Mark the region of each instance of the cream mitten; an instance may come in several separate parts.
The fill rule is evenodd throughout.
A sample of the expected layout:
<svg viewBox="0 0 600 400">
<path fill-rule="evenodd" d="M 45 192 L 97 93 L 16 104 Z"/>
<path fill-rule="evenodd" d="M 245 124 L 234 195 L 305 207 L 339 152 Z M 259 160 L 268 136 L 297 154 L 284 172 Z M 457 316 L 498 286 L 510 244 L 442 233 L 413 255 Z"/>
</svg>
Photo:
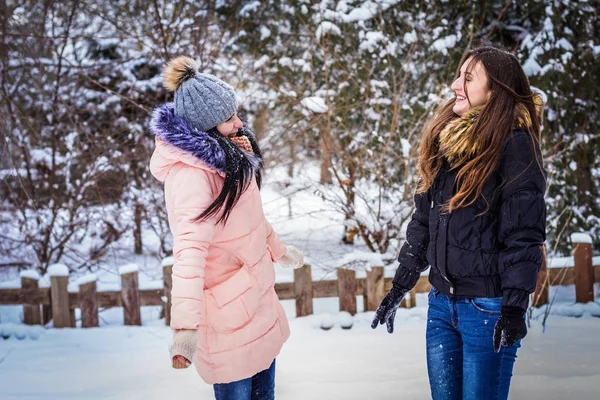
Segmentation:
<svg viewBox="0 0 600 400">
<path fill-rule="evenodd" d="M 183 330 L 176 330 L 173 337 L 172 342 L 170 349 L 171 358 L 177 355 L 180 355 L 186 358 L 190 363 L 193 362 L 194 356 L 196 351 L 198 338 L 198 330 L 189 330 L 185 329 Z"/>
<path fill-rule="evenodd" d="M 286 253 L 278 261 L 279 265 L 285 268 L 289 268 L 296 269 L 302 267 L 304 264 L 304 258 L 301 252 L 293 246 L 289 245 L 286 245 Z"/>
</svg>

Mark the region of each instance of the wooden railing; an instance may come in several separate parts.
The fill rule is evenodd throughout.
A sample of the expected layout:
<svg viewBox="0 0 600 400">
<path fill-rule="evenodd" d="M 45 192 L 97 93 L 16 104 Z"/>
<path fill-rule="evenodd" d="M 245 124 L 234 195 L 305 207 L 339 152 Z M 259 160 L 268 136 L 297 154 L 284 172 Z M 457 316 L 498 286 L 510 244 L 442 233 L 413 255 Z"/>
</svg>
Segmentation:
<svg viewBox="0 0 600 400">
<path fill-rule="evenodd" d="M 55 328 L 76 327 L 75 308 L 81 309 L 81 326 L 85 328 L 98 326 L 100 309 L 115 307 L 123 307 L 125 325 L 141 325 L 141 306 L 163 306 L 166 324 L 170 323 L 170 298 L 172 265 L 163 265 L 163 289 L 139 289 L 138 272 L 136 268 L 125 268 L 120 270 L 121 291 L 97 291 L 95 276 L 83 277 L 78 282 L 79 292 L 69 292 L 67 288 L 69 279 L 66 273 L 50 273 L 50 288 L 40 288 L 35 274 L 21 274 L 21 288 L 9 289 L 0 289 L 0 305 L 23 305 L 23 322 L 30 325 L 45 324 L 51 320 Z M 391 286 L 392 278 L 384 278 L 384 267 L 376 267 L 367 272 L 366 278 L 356 278 L 356 271 L 338 268 L 336 280 L 312 280 L 311 267 L 307 265 L 294 271 L 294 281 L 287 283 L 275 283 L 275 290 L 281 300 L 295 300 L 297 317 L 313 314 L 313 298 L 339 297 L 339 310 L 355 314 L 357 310 L 357 296 L 363 296 L 365 311 L 374 311 Z M 600 282 L 600 265 L 592 265 L 592 246 L 588 243 L 575 243 L 574 248 L 574 267 L 546 268 L 545 262 L 540 271 L 537 288 L 533 296 L 533 305 L 538 306 L 548 303 L 549 286 L 575 284 L 576 301 L 584 303 L 594 300 L 593 286 L 594 282 Z M 408 296 L 403 301 L 400 307 L 414 307 L 416 303 L 416 293 L 429 292 L 430 286 L 427 276 L 422 276 Z"/>
</svg>

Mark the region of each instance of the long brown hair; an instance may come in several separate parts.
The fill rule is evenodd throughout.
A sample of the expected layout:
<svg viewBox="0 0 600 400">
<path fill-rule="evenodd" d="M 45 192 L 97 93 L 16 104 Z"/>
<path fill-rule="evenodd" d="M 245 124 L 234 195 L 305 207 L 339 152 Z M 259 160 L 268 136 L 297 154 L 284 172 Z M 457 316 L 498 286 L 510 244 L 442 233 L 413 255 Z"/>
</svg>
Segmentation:
<svg viewBox="0 0 600 400">
<path fill-rule="evenodd" d="M 461 66 L 472 57 L 466 70 L 470 71 L 480 62 L 488 76 L 488 89 L 492 92 L 489 99 L 473 122 L 472 128 L 477 136 L 478 146 L 481 150 L 463 165 L 459 167 L 456 180 L 458 190 L 444 207 L 445 211 L 451 212 L 456 209 L 473 205 L 481 194 L 485 183 L 497 166 L 504 146 L 513 129 L 517 104 L 521 103 L 528 111 L 531 124 L 526 130 L 534 145 L 540 141 L 540 115 L 536 113 L 536 94 L 531 91 L 529 81 L 515 56 L 498 48 L 483 46 L 467 51 L 462 57 L 454 79 L 459 76 Z M 453 112 L 455 97 L 441 105 L 424 129 L 419 152 L 418 170 L 421 179 L 416 193 L 424 193 L 431 187 L 442 166 L 443 158 L 439 144 L 440 133 L 448 123 L 459 116 Z M 465 85 L 465 94 L 468 101 L 468 94 Z"/>
</svg>

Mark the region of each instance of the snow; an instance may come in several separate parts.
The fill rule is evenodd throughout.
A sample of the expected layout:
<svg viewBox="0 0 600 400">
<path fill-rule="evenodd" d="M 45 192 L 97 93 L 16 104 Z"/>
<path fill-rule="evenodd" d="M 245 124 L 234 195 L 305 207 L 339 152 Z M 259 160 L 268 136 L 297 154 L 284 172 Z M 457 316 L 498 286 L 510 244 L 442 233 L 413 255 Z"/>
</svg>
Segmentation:
<svg viewBox="0 0 600 400">
<path fill-rule="evenodd" d="M 14 334 L 14 326 L 9 327 L 10 337 L 0 341 L 0 399 L 40 400 L 75 398 L 97 399 L 130 398 L 158 399 L 171 398 L 213 398 L 212 387 L 202 382 L 193 367 L 183 370 L 172 370 L 168 358 L 168 346 L 173 333 L 158 320 L 141 327 L 119 326 L 88 329 L 37 330 L 37 340 L 32 340 L 30 327 L 24 329 L 25 337 L 18 341 Z M 426 308 L 418 307 L 414 309 L 398 309 L 394 334 L 389 335 L 383 327 L 373 330 L 369 326 L 374 313 L 359 314 L 350 318 L 354 326 L 346 331 L 336 324 L 329 330 L 321 329 L 324 314 L 290 320 L 291 336 L 277 359 L 276 398 L 283 400 L 318 399 L 330 400 L 396 399 L 400 390 L 404 399 L 430 399 L 425 352 Z M 518 355 L 511 384 L 511 398 L 533 400 L 575 398 L 579 400 L 597 399 L 600 374 L 600 342 L 596 339 L 600 326 L 600 318 L 550 316 L 544 333 L 539 320 L 533 320 Z"/>
<path fill-rule="evenodd" d="M 48 267 L 47 272 L 48 276 L 52 277 L 55 276 L 57 277 L 62 276 L 69 276 L 69 270 L 67 266 L 63 264 L 53 264 Z"/>
<path fill-rule="evenodd" d="M 283 66 L 284 67 L 292 67 L 293 63 L 292 59 L 289 57 L 281 57 L 278 61 L 279 65 Z"/>
<path fill-rule="evenodd" d="M 307 97 L 301 100 L 301 105 L 313 112 L 318 114 L 327 112 L 328 108 L 323 98 L 315 96 Z"/>
<path fill-rule="evenodd" d="M 41 279 L 41 276 L 37 270 L 30 269 L 28 270 L 24 270 L 19 273 L 19 277 L 29 279 L 33 280 L 38 281 Z"/>
<path fill-rule="evenodd" d="M 324 330 L 329 330 L 333 328 L 335 324 L 331 315 L 327 313 L 320 315 L 321 319 L 320 324 L 320 328 Z"/>
<path fill-rule="evenodd" d="M 417 41 L 417 35 L 414 29 L 410 32 L 406 32 L 403 37 L 404 42 L 407 44 L 411 44 Z"/>
<path fill-rule="evenodd" d="M 343 35 L 339 27 L 333 23 L 329 21 L 324 21 L 319 24 L 319 25 L 316 30 L 315 35 L 318 41 L 319 40 L 321 39 L 323 35 L 328 34 L 330 34 L 339 36 Z"/>
<path fill-rule="evenodd" d="M 259 8 L 261 3 L 260 1 L 253 1 L 243 6 L 242 8 L 239 12 L 240 16 L 244 17 L 248 17 L 249 16 Z"/>
<path fill-rule="evenodd" d="M 533 76 L 539 73 L 542 69 L 541 65 L 533 58 L 531 57 L 527 59 L 527 60 L 522 66 L 524 71 L 527 76 Z"/>
<path fill-rule="evenodd" d="M 387 40 L 386 35 L 379 31 L 370 31 L 366 32 L 365 36 L 359 46 L 359 50 L 366 50 L 370 52 L 374 52 L 377 48 L 379 42 L 383 42 Z"/>
<path fill-rule="evenodd" d="M 531 84 L 530 89 L 534 92 L 535 92 L 540 95 L 544 104 L 547 104 L 548 100 L 548 96 L 544 91 L 539 88 L 532 85 Z"/>
<path fill-rule="evenodd" d="M 270 60 L 268 56 L 266 55 L 264 55 L 256 61 L 254 62 L 253 67 L 253 68 L 257 70 L 260 69 Z"/>
<path fill-rule="evenodd" d="M 443 55 L 447 55 L 448 53 L 448 49 L 453 47 L 457 44 L 458 39 L 457 35 L 453 34 L 452 34 L 445 37 L 438 39 L 437 40 L 433 42 L 432 47 L 438 51 L 440 51 Z"/>
<path fill-rule="evenodd" d="M 548 268 L 563 268 L 574 267 L 575 264 L 574 257 L 548 257 Z M 596 267 L 600 265 L 600 256 L 592 256 L 592 265 Z"/>
<path fill-rule="evenodd" d="M 388 82 L 379 80 L 371 79 L 369 82 L 372 87 L 377 88 L 389 89 L 389 84 Z"/>
<path fill-rule="evenodd" d="M 371 19 L 377 16 L 379 12 L 384 11 L 400 2 L 400 0 L 380 0 L 376 1 L 365 1 L 362 5 L 355 7 L 347 14 L 340 13 L 339 17 L 343 22 L 350 23 L 364 21 Z M 338 8 L 340 11 L 347 2 L 340 2 Z"/>
<path fill-rule="evenodd" d="M 260 39 L 262 41 L 270 37 L 271 35 L 271 31 L 267 28 L 263 26 L 261 26 L 260 31 L 261 36 Z"/>
<path fill-rule="evenodd" d="M 555 43 L 556 47 L 561 48 L 567 51 L 573 51 L 574 49 L 572 45 L 567 39 L 563 38 L 561 38 Z"/>
<path fill-rule="evenodd" d="M 40 326 L 31 326 L 18 324 L 8 323 L 4 324 L 0 323 L 0 338 L 7 340 L 11 338 L 18 340 L 23 340 L 27 339 L 36 340 L 45 332 L 44 328 Z M 0 357 L 0 364 L 2 359 Z"/>
<path fill-rule="evenodd" d="M 161 267 L 172 266 L 174 265 L 174 256 L 164 257 L 161 263 Z"/>
<path fill-rule="evenodd" d="M 593 302 L 589 302 L 585 304 L 580 303 L 570 304 L 554 304 L 552 307 L 552 315 L 558 315 L 567 317 L 571 317 L 580 318 L 586 316 L 596 317 L 600 317 L 600 304 Z"/>
<path fill-rule="evenodd" d="M 338 314 L 337 318 L 337 322 L 342 329 L 350 329 L 353 327 L 354 321 L 352 316 L 349 312 L 343 311 Z"/>
<path fill-rule="evenodd" d="M 410 155 L 411 146 L 409 141 L 406 139 L 402 138 L 401 140 L 402 150 L 403 157 L 406 159 L 409 159 Z"/>
<path fill-rule="evenodd" d="M 559 268 L 574 267 L 574 257 L 550 257 L 547 261 L 547 267 L 550 268 Z"/>
<path fill-rule="evenodd" d="M 366 7 L 360 8 L 355 8 L 344 18 L 344 22 L 351 22 L 362 21 L 367 20 L 372 18 L 377 14 L 377 10 L 370 9 Z"/>
<path fill-rule="evenodd" d="M 368 269 L 374 267 L 380 267 L 386 264 L 383 262 L 381 253 L 376 253 L 364 251 L 355 251 L 347 253 L 340 259 L 339 264 L 340 267 L 349 267 L 360 266 Z"/>
<path fill-rule="evenodd" d="M 583 233 L 572 233 L 570 237 L 571 237 L 571 242 L 574 243 L 579 243 L 592 244 L 592 238 L 590 235 Z"/>
<path fill-rule="evenodd" d="M 97 280 L 97 275 L 95 274 L 90 274 L 83 276 L 77 280 L 77 285 L 79 286 L 94 282 L 98 281 Z"/>
<path fill-rule="evenodd" d="M 139 266 L 136 264 L 128 264 L 118 268 L 119 275 L 123 275 L 131 273 L 138 272 L 139 270 Z"/>
<path fill-rule="evenodd" d="M 32 163 L 37 164 L 52 165 L 52 153 L 51 149 L 47 148 L 44 148 L 40 149 L 32 149 L 30 150 L 31 160 Z"/>
<path fill-rule="evenodd" d="M 563 63 L 563 64 L 567 64 L 571 59 L 573 55 L 571 52 L 566 52 L 561 55 L 561 59 Z"/>
</svg>

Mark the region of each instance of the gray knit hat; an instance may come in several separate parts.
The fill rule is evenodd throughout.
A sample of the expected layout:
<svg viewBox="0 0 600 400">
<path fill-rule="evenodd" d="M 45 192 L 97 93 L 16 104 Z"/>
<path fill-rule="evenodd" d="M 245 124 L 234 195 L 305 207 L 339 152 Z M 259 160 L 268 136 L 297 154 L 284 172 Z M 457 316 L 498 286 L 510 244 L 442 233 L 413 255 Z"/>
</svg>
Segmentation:
<svg viewBox="0 0 600 400">
<path fill-rule="evenodd" d="M 213 75 L 198 72 L 195 60 L 185 56 L 181 56 L 170 60 L 163 71 L 164 86 L 169 90 L 175 93 L 174 110 L 176 115 L 182 117 L 194 127 L 202 131 L 206 131 L 227 120 L 236 113 L 238 105 L 235 94 L 231 86 Z"/>
</svg>

